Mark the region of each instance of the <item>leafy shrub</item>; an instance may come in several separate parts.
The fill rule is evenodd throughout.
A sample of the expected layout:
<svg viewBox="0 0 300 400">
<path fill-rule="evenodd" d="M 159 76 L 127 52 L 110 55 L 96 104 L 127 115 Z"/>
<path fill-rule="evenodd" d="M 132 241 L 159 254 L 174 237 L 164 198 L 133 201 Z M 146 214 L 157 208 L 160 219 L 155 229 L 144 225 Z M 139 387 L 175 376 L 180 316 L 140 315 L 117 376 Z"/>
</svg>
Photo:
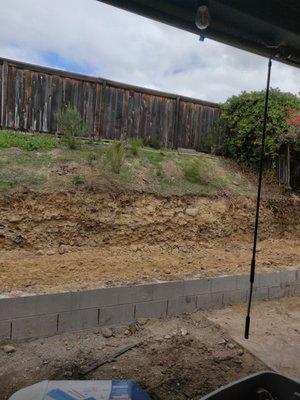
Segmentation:
<svg viewBox="0 0 300 400">
<path fill-rule="evenodd" d="M 59 115 L 58 123 L 59 125 L 59 129 L 63 136 L 64 141 L 69 148 L 73 150 L 80 148 L 82 143 L 80 137 L 86 136 L 88 129 L 87 124 L 83 122 L 79 112 L 75 106 L 68 104 L 61 111 Z"/>
<path fill-rule="evenodd" d="M 129 147 L 130 153 L 134 156 L 138 156 L 140 151 L 140 149 L 143 145 L 143 141 L 141 139 L 137 138 L 132 138 L 129 143 Z"/>
<path fill-rule="evenodd" d="M 126 152 L 125 147 L 123 141 L 115 141 L 110 147 L 108 150 L 107 154 L 107 158 L 113 172 L 117 174 L 119 174 L 124 163 L 125 159 L 125 154 Z"/>
<path fill-rule="evenodd" d="M 221 116 L 227 126 L 226 135 L 226 150 L 228 155 L 239 162 L 254 166 L 258 165 L 260 156 L 261 136 L 262 131 L 265 97 L 265 91 L 259 91 L 257 92 L 244 92 L 237 96 L 233 96 L 227 100 L 222 107 Z M 295 143 L 297 140 L 295 136 L 291 135 L 291 127 L 289 123 L 290 115 L 300 109 L 300 99 L 290 93 L 286 93 L 282 92 L 278 89 L 271 89 L 269 100 L 268 115 L 266 135 L 266 160 L 269 166 L 275 165 L 277 161 L 280 147 L 285 143 Z"/>
<path fill-rule="evenodd" d="M 163 148 L 162 142 L 160 140 L 157 136 L 152 137 L 149 143 L 150 147 L 155 148 L 153 149 L 159 150 Z"/>
<path fill-rule="evenodd" d="M 0 132 L 0 148 L 9 148 L 14 147 L 29 151 L 39 150 L 50 149 L 54 148 L 58 146 L 59 142 L 56 138 L 48 134 L 33 134 L 17 132 L 13 131 L 4 130 Z"/>
</svg>

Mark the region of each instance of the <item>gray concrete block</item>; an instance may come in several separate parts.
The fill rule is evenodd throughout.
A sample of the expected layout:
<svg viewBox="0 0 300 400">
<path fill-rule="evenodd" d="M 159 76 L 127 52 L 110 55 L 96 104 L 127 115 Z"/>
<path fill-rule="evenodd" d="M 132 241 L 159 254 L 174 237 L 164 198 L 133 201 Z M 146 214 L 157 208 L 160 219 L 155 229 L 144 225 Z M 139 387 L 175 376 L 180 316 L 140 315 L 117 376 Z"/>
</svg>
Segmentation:
<svg viewBox="0 0 300 400">
<path fill-rule="evenodd" d="M 257 278 L 258 286 L 261 287 L 267 287 L 280 286 L 281 282 L 281 276 L 280 272 L 273 272 L 271 273 L 264 273 L 258 274 Z"/>
<path fill-rule="evenodd" d="M 168 302 L 168 307 L 167 314 L 170 315 L 179 315 L 185 312 L 190 312 L 196 309 L 196 301 L 197 299 L 195 295 L 191 295 L 193 296 L 182 296 L 176 299 L 170 299 Z"/>
<path fill-rule="evenodd" d="M 118 304 L 129 304 L 139 302 L 149 301 L 153 300 L 155 285 L 151 284 L 147 284 L 149 285 L 142 285 L 123 287 L 119 287 L 117 291 Z"/>
<path fill-rule="evenodd" d="M 90 309 L 74 310 L 69 312 L 61 313 L 59 314 L 58 323 L 58 333 L 66 332 L 79 331 L 97 327 L 98 325 L 98 315 L 99 311 L 95 308 Z"/>
<path fill-rule="evenodd" d="M 280 276 L 281 284 L 281 286 L 288 285 L 295 283 L 296 279 L 296 270 L 285 270 L 287 271 L 283 271 L 279 272 Z"/>
<path fill-rule="evenodd" d="M 300 270 L 296 270 L 296 282 L 299 281 L 300 281 Z"/>
<path fill-rule="evenodd" d="M 249 270 L 249 274 L 243 275 L 237 275 L 237 290 L 245 290 L 243 289 L 249 290 L 250 286 L 250 272 Z M 259 278 L 259 274 L 256 274 L 255 276 L 254 285 L 253 287 L 255 288 L 259 286 L 258 282 Z"/>
<path fill-rule="evenodd" d="M 223 303 L 223 294 L 224 293 L 220 292 L 219 293 L 215 293 L 198 295 L 197 298 L 197 308 L 200 309 L 220 308 L 222 307 Z"/>
<path fill-rule="evenodd" d="M 247 301 L 247 295 L 248 291 L 244 289 L 245 290 L 240 290 L 228 291 L 224 292 L 223 300 L 223 304 L 226 305 L 230 305 L 242 303 Z"/>
<path fill-rule="evenodd" d="M 221 276 L 212 279 L 212 293 L 224 292 L 227 291 L 236 290 L 237 286 L 237 277 L 235 276 Z"/>
<path fill-rule="evenodd" d="M 71 294 L 72 302 L 72 309 L 74 310 L 78 309 L 99 308 L 103 306 L 110 306 L 118 304 L 118 294 L 121 288 L 115 287 L 117 288 L 105 288 L 75 292 Z"/>
<path fill-rule="evenodd" d="M 287 291 L 285 287 L 275 286 L 273 287 L 269 287 L 268 289 L 269 293 L 268 295 L 269 299 L 280 298 L 285 296 Z"/>
<path fill-rule="evenodd" d="M 161 318 L 166 316 L 167 310 L 167 300 L 157 300 L 159 301 L 154 301 L 139 303 L 136 304 L 135 314 L 135 318 L 145 317 L 152 318 Z"/>
<path fill-rule="evenodd" d="M 112 306 L 100 308 L 99 321 L 99 326 L 111 326 L 124 325 L 129 324 L 134 322 L 134 314 L 135 308 L 133 304 L 127 304 L 123 305 Z"/>
<path fill-rule="evenodd" d="M 1 321 L 0 324 L 0 340 L 9 339 L 10 339 L 11 335 L 11 322 L 9 321 Z"/>
<path fill-rule="evenodd" d="M 44 295 L 36 295 L 23 297 L 9 298 L 0 300 L 0 320 L 5 319 L 34 316 L 39 315 L 52 314 L 72 309 L 72 298 L 71 293 L 60 293 L 62 294 Z"/>
<path fill-rule="evenodd" d="M 57 314 L 52 315 L 38 316 L 33 317 L 19 318 L 12 320 L 12 339 L 19 339 L 34 338 L 53 335 L 57 333 Z"/>
<path fill-rule="evenodd" d="M 295 283 L 297 284 L 292 284 L 290 287 L 290 295 L 293 296 L 299 296 L 300 294 L 300 283 Z"/>
<path fill-rule="evenodd" d="M 210 293 L 211 291 L 211 283 L 212 279 L 210 278 L 205 278 L 201 279 L 187 280 L 183 282 L 183 291 L 184 296 L 188 296 L 206 293 Z"/>
<path fill-rule="evenodd" d="M 269 295 L 269 292 L 267 287 L 257 287 L 255 288 L 254 288 L 252 296 L 253 300 L 261 300 L 268 299 Z"/>
<path fill-rule="evenodd" d="M 153 300 L 174 298 L 185 295 L 184 294 L 184 281 L 176 281 L 172 282 L 164 282 L 152 285 L 154 286 L 153 293 Z"/>
</svg>

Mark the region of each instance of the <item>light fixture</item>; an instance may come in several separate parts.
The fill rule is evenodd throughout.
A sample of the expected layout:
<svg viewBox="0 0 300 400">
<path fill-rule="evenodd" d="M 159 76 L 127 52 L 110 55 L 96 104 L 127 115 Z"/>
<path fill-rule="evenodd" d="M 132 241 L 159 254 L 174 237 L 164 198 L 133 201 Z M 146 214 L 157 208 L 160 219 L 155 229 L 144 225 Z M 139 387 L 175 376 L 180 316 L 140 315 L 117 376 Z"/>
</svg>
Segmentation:
<svg viewBox="0 0 300 400">
<path fill-rule="evenodd" d="M 197 10 L 195 19 L 195 23 L 198 29 L 203 30 L 207 29 L 210 23 L 210 17 L 209 8 L 205 5 L 200 5 Z"/>
</svg>

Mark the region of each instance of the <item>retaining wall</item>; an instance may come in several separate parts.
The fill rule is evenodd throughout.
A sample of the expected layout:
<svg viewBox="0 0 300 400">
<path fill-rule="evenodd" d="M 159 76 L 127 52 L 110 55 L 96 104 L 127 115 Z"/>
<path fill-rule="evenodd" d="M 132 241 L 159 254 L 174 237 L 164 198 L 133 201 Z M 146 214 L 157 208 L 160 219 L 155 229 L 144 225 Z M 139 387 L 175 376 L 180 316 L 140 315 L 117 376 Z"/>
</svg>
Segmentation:
<svg viewBox="0 0 300 400">
<path fill-rule="evenodd" d="M 59 333 L 80 331 L 105 326 L 113 326 L 132 323 L 136 319 L 142 317 L 151 317 L 160 318 L 200 309 L 216 308 L 232 304 L 244 302 L 247 300 L 249 287 L 249 275 L 238 275 L 169 282 L 99 289 L 84 291 L 55 294 L 8 298 L 0 298 L 0 340 L 11 339 L 22 339 L 54 335 Z M 294 296 L 300 294 L 300 270 L 283 271 L 257 275 L 253 298 L 257 300 L 279 298 L 285 296 Z"/>
</svg>

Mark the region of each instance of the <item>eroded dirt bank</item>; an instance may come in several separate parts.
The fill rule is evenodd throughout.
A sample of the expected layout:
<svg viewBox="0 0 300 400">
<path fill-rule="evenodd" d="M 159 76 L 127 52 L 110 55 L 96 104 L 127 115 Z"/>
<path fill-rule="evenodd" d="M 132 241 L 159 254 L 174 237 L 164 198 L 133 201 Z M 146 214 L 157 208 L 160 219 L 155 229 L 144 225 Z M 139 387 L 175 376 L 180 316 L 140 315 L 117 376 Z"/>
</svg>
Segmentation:
<svg viewBox="0 0 300 400">
<path fill-rule="evenodd" d="M 251 198 L 222 196 L 211 198 L 192 195 L 165 197 L 143 193 L 102 189 L 85 188 L 69 192 L 41 193 L 25 190 L 1 198 L 0 225 L 0 241 L 1 251 L 0 272 L 1 276 L 0 291 L 21 290 L 47 292 L 92 287 L 130 282 L 138 282 L 159 279 L 177 279 L 181 277 L 211 275 L 248 271 L 251 254 L 251 238 L 255 207 L 255 201 Z M 260 271 L 300 266 L 300 200 L 294 197 L 276 199 L 265 199 L 261 213 L 260 238 L 258 258 Z"/>
</svg>

